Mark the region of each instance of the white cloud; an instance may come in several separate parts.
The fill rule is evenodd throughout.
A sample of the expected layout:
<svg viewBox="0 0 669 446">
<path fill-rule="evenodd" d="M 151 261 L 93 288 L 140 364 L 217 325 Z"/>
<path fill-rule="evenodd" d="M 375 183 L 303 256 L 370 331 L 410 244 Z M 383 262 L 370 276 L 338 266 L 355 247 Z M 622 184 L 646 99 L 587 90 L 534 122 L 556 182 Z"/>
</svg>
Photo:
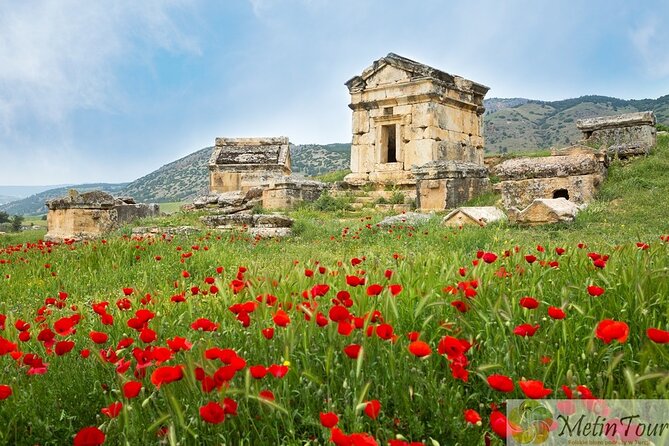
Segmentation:
<svg viewBox="0 0 669 446">
<path fill-rule="evenodd" d="M 180 32 L 172 17 L 183 8 L 180 2 L 155 0 L 104 2 L 82 0 L 36 1 L 0 2 L 0 104 L 0 118 L 3 122 L 0 132 L 10 133 L 21 119 L 51 124 L 64 122 L 70 113 L 79 109 L 109 110 L 117 107 L 120 101 L 118 96 L 119 88 L 115 76 L 118 64 L 139 56 L 144 46 L 149 45 L 171 51 L 198 52 L 197 43 Z"/>
<path fill-rule="evenodd" d="M 647 71 L 650 76 L 656 78 L 661 78 L 669 75 L 669 54 L 667 51 L 667 44 L 669 41 L 669 30 L 665 25 L 664 20 L 661 24 L 655 16 L 647 20 L 635 29 L 631 30 L 630 35 L 631 41 L 643 60 Z"/>
</svg>

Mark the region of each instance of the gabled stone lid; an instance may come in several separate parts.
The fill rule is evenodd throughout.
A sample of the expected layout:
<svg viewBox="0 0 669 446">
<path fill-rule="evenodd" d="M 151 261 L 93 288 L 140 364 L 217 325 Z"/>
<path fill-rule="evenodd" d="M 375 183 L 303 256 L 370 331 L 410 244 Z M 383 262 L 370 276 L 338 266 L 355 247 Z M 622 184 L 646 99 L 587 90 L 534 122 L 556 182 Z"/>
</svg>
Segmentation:
<svg viewBox="0 0 669 446">
<path fill-rule="evenodd" d="M 576 123 L 577 128 L 583 132 L 599 130 L 607 128 L 624 127 L 643 125 L 649 125 L 653 126 L 657 123 L 653 111 L 645 111 L 612 116 L 606 116 L 596 117 L 578 120 Z"/>
<path fill-rule="evenodd" d="M 76 208 L 85 209 L 111 209 L 117 204 L 117 200 L 111 195 L 105 192 L 99 191 L 93 191 L 81 193 L 73 189 L 69 191 L 67 196 L 57 198 L 46 202 L 47 207 L 51 210 Z"/>
<path fill-rule="evenodd" d="M 377 60 L 363 71 L 361 75 L 353 77 L 345 83 L 351 93 L 364 90 L 366 80 L 387 64 L 411 74 L 412 79 L 426 78 L 445 85 L 450 88 L 477 95 L 484 96 L 490 88 L 486 86 L 469 80 L 457 75 L 453 75 L 407 58 L 390 52 L 388 55 Z"/>
<path fill-rule="evenodd" d="M 530 157 L 511 159 L 503 162 L 497 165 L 493 168 L 493 173 L 503 180 L 516 180 L 536 178 L 562 177 L 578 175 L 584 175 L 600 173 L 605 165 L 596 154 L 575 154 L 573 155 L 538 157 Z"/>
</svg>

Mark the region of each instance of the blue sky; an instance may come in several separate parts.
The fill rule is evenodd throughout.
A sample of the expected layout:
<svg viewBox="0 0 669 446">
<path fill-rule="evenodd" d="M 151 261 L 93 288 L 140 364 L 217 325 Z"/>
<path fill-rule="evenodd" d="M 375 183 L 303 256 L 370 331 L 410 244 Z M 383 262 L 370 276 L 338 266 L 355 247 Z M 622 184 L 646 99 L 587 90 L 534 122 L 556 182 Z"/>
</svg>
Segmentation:
<svg viewBox="0 0 669 446">
<path fill-rule="evenodd" d="M 669 3 L 661 0 L 637 2 L 623 0 L 559 1 L 521 0 L 420 1 L 370 0 L 166 0 L 92 1 L 88 0 L 26 1 L 0 0 L 0 185 L 23 185 L 130 181 L 191 152 L 213 144 L 215 136 L 288 136 L 293 143 L 350 142 L 350 111 L 344 82 L 390 51 L 490 86 L 488 97 L 524 97 L 549 101 L 597 93 L 627 99 L 655 98 L 669 93 Z"/>
</svg>

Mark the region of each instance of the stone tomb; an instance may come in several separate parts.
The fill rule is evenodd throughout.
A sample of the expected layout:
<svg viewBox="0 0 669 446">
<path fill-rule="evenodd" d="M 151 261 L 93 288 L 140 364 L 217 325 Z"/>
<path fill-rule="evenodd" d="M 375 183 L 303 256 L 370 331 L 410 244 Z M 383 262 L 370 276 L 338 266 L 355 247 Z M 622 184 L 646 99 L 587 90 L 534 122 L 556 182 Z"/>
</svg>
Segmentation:
<svg viewBox="0 0 669 446">
<path fill-rule="evenodd" d="M 528 206 L 536 199 L 554 199 L 562 197 L 577 204 L 582 204 L 590 202 L 603 181 L 607 166 L 607 157 L 605 153 L 595 152 L 590 148 L 579 146 L 575 146 L 558 152 L 556 156 L 511 159 L 497 165 L 493 171 L 502 181 L 495 186 L 501 191 L 503 207 L 507 209 L 514 207 L 522 209 Z"/>
<path fill-rule="evenodd" d="M 482 116 L 484 112 L 483 99 L 489 88 L 485 86 L 391 53 L 376 61 L 359 75 L 346 82 L 351 96 L 350 107 L 353 111 L 352 127 L 353 133 L 350 168 L 352 172 L 344 180 L 351 185 L 361 186 L 369 183 L 412 187 L 416 184 L 412 168 L 434 161 L 457 161 L 483 165 L 483 143 Z"/>
<path fill-rule="evenodd" d="M 216 138 L 215 147 L 209 161 L 209 168 L 210 176 L 209 189 L 212 194 L 234 191 L 246 191 L 252 188 L 266 184 L 272 179 L 290 175 L 291 168 L 289 142 L 287 137 L 272 137 L 270 138 Z"/>
<path fill-rule="evenodd" d="M 116 229 L 122 225 L 141 218 L 153 217 L 160 214 L 158 204 L 136 204 L 132 198 L 116 198 L 104 192 L 98 191 L 79 193 L 75 190 L 71 190 L 67 196 L 55 199 L 47 202 L 48 211 L 47 218 L 48 231 L 45 237 L 46 240 L 57 241 L 68 239 L 91 239 Z"/>
<path fill-rule="evenodd" d="M 576 124 L 578 129 L 583 133 L 583 143 L 591 147 L 606 149 L 609 155 L 613 157 L 624 158 L 641 155 L 647 155 L 652 147 L 656 146 L 656 121 L 653 111 L 647 111 L 614 116 L 598 117 L 578 120 Z"/>
</svg>

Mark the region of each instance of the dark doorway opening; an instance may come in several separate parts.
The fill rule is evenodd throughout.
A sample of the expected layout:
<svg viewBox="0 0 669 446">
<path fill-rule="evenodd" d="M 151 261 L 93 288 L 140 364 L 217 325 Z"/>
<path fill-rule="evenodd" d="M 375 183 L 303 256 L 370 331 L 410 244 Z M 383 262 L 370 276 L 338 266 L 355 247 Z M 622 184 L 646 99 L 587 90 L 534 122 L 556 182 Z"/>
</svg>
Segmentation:
<svg viewBox="0 0 669 446">
<path fill-rule="evenodd" d="M 568 200 L 569 200 L 569 194 L 567 189 L 558 189 L 553 192 L 553 198 L 564 198 Z"/>
<path fill-rule="evenodd" d="M 397 162 L 397 152 L 396 129 L 396 125 L 394 124 L 392 125 L 386 125 L 382 126 L 382 163 L 393 163 Z"/>
</svg>

